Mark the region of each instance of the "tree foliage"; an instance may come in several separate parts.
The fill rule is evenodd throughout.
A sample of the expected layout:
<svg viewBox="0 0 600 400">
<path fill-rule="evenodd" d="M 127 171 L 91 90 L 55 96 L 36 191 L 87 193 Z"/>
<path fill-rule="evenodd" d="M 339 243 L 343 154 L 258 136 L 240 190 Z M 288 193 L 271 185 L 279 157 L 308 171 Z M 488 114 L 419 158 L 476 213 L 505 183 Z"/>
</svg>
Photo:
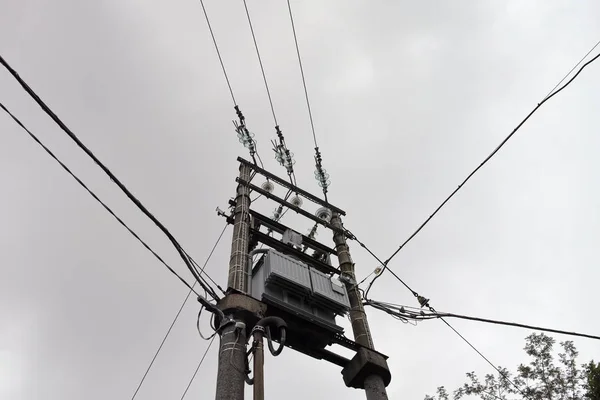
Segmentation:
<svg viewBox="0 0 600 400">
<path fill-rule="evenodd" d="M 534 333 L 526 338 L 525 352 L 529 357 L 529 364 L 519 364 L 514 375 L 504 368 L 499 368 L 500 374 L 486 374 L 482 380 L 473 372 L 466 373 L 467 382 L 452 392 L 452 396 L 443 386 L 438 388 L 435 396 L 425 396 L 425 400 L 458 400 L 462 399 L 501 400 L 600 400 L 600 363 L 591 362 L 578 366 L 577 361 L 578 353 L 572 341 L 560 342 L 560 350 L 556 359 L 553 351 L 556 340 L 546 335 Z"/>
</svg>

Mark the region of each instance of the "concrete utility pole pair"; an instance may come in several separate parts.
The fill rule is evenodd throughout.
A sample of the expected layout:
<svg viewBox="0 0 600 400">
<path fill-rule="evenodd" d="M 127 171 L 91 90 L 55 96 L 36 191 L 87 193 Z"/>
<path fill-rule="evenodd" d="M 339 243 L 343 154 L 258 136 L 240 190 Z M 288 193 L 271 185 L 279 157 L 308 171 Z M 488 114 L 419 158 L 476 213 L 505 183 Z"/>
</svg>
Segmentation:
<svg viewBox="0 0 600 400">
<path fill-rule="evenodd" d="M 250 182 L 253 169 L 273 179 L 277 177 L 241 159 L 241 164 L 236 197 L 232 205 L 235 205 L 233 216 L 233 235 L 229 270 L 227 295 L 216 305 L 223 311 L 226 321 L 217 321 L 220 325 L 220 342 L 216 396 L 216 400 L 243 400 L 248 371 L 246 343 L 251 329 L 255 340 L 254 396 L 254 400 L 264 400 L 264 387 L 262 366 L 263 358 L 262 328 L 255 328 L 268 311 L 269 306 L 249 296 L 249 281 L 252 265 L 248 259 L 251 221 L 250 206 Z M 330 360 L 343 366 L 342 375 L 347 386 L 364 389 L 368 400 L 387 400 L 386 386 L 391 378 L 386 361 L 386 357 L 375 351 L 360 293 L 356 284 L 356 278 L 340 215 L 334 211 L 329 225 L 334 231 L 335 252 L 339 261 L 339 272 L 343 275 L 350 304 L 350 317 L 355 343 L 350 343 L 356 349 L 356 355 L 351 361 L 337 356 Z M 309 196 L 314 200 L 315 197 L 298 188 L 292 187 Z M 274 199 L 285 205 L 284 201 Z"/>
</svg>

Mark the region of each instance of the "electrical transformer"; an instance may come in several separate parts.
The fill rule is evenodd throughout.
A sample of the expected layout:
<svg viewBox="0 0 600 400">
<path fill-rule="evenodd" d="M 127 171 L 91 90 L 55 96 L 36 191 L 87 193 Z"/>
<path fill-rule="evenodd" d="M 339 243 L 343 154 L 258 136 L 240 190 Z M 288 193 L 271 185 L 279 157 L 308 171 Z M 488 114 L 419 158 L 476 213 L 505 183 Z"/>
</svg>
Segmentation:
<svg viewBox="0 0 600 400">
<path fill-rule="evenodd" d="M 344 329 L 335 324 L 335 316 L 345 314 L 350 307 L 347 291 L 343 283 L 316 269 L 294 258 L 270 249 L 258 262 L 252 270 L 251 287 L 251 295 L 256 299 L 272 305 L 310 321 L 333 332 L 342 333 Z"/>
</svg>

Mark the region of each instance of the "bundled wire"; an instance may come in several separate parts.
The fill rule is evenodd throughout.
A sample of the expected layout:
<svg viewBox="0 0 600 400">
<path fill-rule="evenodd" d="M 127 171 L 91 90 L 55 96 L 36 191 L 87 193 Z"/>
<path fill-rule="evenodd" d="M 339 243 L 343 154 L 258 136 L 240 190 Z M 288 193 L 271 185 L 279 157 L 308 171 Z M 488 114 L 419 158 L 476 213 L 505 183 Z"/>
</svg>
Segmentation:
<svg viewBox="0 0 600 400">
<path fill-rule="evenodd" d="M 206 281 L 197 271 L 180 244 L 164 225 L 151 213 L 115 175 L 112 171 L 102 163 L 90 149 L 83 144 L 83 143 L 50 108 L 4 59 L 0 55 L 0 62 L 18 82 L 22 87 L 42 109 L 75 143 L 78 147 L 86 153 L 135 205 L 145 215 L 164 233 L 175 248 L 191 273 L 200 286 L 215 299 L 219 298 L 218 296 Z"/>
<path fill-rule="evenodd" d="M 444 316 L 439 314 L 429 303 L 429 299 L 427 299 L 422 296 L 418 296 L 417 298 L 422 308 L 427 308 L 432 313 L 428 314 L 422 310 L 417 313 L 410 310 L 415 308 L 410 307 L 406 307 L 388 303 L 378 302 L 371 300 L 364 301 L 364 305 L 368 305 L 381 310 L 404 322 L 410 320 L 417 321 L 427 319 L 434 319 L 438 318 L 455 333 L 484 360 L 493 368 L 497 371 L 500 376 L 517 389 L 518 392 L 525 397 L 525 394 L 518 385 L 514 382 L 493 363 L 467 339 L 449 323 L 444 318 Z"/>
<path fill-rule="evenodd" d="M 107 205 L 74 173 L 43 143 L 39 139 L 36 135 L 31 132 L 16 116 L 1 103 L 0 104 L 0 108 L 4 111 L 51 157 L 82 187 L 112 216 L 134 237 L 159 261 L 186 286 L 190 289 L 190 293 L 193 292 L 199 294 L 193 289 L 194 284 L 191 285 L 186 281 L 170 266 L 134 231 Z"/>
<path fill-rule="evenodd" d="M 432 311 L 426 312 L 421 309 L 413 307 L 371 300 L 367 300 L 362 304 L 367 305 L 385 312 L 392 316 L 405 322 L 409 320 L 418 321 L 446 318 L 454 318 L 493 324 L 517 327 L 539 331 L 593 339 L 600 340 L 600 336 L 583 333 L 566 331 L 558 329 L 535 326 L 526 324 L 470 316 L 452 313 Z"/>
</svg>

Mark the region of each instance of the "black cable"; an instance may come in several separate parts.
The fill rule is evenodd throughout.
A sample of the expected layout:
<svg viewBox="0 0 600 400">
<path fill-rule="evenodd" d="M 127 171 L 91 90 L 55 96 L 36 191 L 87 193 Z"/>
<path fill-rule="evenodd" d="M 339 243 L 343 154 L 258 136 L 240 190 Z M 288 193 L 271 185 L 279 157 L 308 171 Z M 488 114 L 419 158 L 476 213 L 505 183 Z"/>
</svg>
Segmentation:
<svg viewBox="0 0 600 400">
<path fill-rule="evenodd" d="M 292 11 L 291 7 L 290 0 L 287 0 L 287 2 L 293 33 L 301 75 L 306 101 L 307 107 L 310 120 L 312 132 L 315 148 L 319 148 L 318 147 L 312 114 L 310 105 L 309 98 L 307 90 L 305 77 L 301 58 L 299 48 Z"/>
<path fill-rule="evenodd" d="M 77 145 L 81 149 L 89 156 L 137 207 L 167 236 L 194 277 L 204 290 L 210 293 L 213 290 L 202 281 L 202 277 L 197 274 L 192 264 L 186 255 L 183 249 L 172 234 L 168 230 L 127 188 L 81 141 L 29 86 L 9 64 L 0 55 L 0 62 L 20 84 L 23 88 L 46 113 Z"/>
<path fill-rule="evenodd" d="M 190 289 L 174 318 L 167 331 L 159 346 L 152 359 L 134 393 L 131 400 L 134 400 L 137 394 L 144 382 L 158 355 L 171 332 L 171 331 L 189 298 L 192 293 L 192 289 Z M 204 264 L 201 270 L 203 273 L 206 266 L 211 258 L 223 235 L 228 225 L 226 224 L 220 234 L 206 259 Z M 196 282 L 191 287 L 195 286 Z"/>
<path fill-rule="evenodd" d="M 417 230 L 410 235 L 386 261 L 383 265 L 383 269 L 381 273 L 372 280 L 371 284 L 381 276 L 385 271 L 389 269 L 387 264 L 392 260 L 405 245 L 413 239 L 446 204 L 471 178 L 478 171 L 493 157 L 522 126 L 544 103 L 559 93 L 564 89 L 582 72 L 585 67 L 593 62 L 600 57 L 600 54 L 598 54 L 579 69 L 577 73 L 562 86 L 560 88 L 544 98 L 517 126 L 496 148 L 493 152 L 484 159 L 462 182 L 435 210 L 418 228 Z"/>
<path fill-rule="evenodd" d="M 185 390 L 181 398 L 181 400 L 183 400 L 185 397 L 199 370 L 207 354 L 210 349 L 213 342 L 214 342 L 215 337 L 214 335 L 212 339 L 209 343 L 197 367 Z"/>
<path fill-rule="evenodd" d="M 234 107 L 237 103 L 233 93 L 232 87 L 229 80 L 219 49 L 208 17 L 207 12 L 205 8 L 203 0 L 199 0 L 202 7 L 203 11 L 214 45 L 217 54 L 229 89 L 234 105 Z"/>
<path fill-rule="evenodd" d="M 220 290 L 222 294 L 226 294 L 223 288 L 217 283 L 214 280 L 210 275 L 203 271 L 205 270 L 207 260 L 199 272 L 202 277 L 202 273 L 203 274 Z M 186 254 L 194 265 L 198 268 L 200 268 L 199 267 L 198 263 L 194 260 L 192 256 L 191 256 L 186 252 L 185 251 Z M 220 239 L 228 225 L 226 225 L 219 238 L 220 241 Z M 214 247 L 211 253 L 211 255 L 213 250 L 214 252 Z"/>
<path fill-rule="evenodd" d="M 585 59 L 590 54 L 591 54 L 594 49 L 599 45 L 600 45 L 600 39 L 579 61 L 579 62 L 572 67 L 572 68 L 548 93 L 545 97 L 546 98 L 571 74 Z"/>
<path fill-rule="evenodd" d="M 469 341 L 461 334 L 440 315 L 432 316 L 421 313 L 422 318 L 413 314 L 403 313 L 401 311 L 395 312 L 387 307 L 398 308 L 391 304 L 367 300 L 364 304 L 376 308 L 396 317 L 404 322 L 408 322 L 408 319 L 413 319 L 415 320 L 439 318 L 476 352 L 480 356 L 499 373 L 500 376 L 515 387 L 524 397 L 525 395 L 517 385 L 511 380 L 483 354 Z M 434 313 L 437 314 L 434 308 L 430 306 L 427 307 Z M 400 309 L 404 308 L 400 305 Z"/>
<path fill-rule="evenodd" d="M 261 168 L 265 169 L 264 168 L 264 165 L 262 160 L 258 152 L 256 141 L 255 140 L 256 156 L 257 157 L 259 162 L 260 162 Z"/>
<path fill-rule="evenodd" d="M 246 0 L 243 0 L 244 5 L 248 21 L 252 36 L 257 55 L 261 70 L 265 86 L 269 101 L 275 125 L 277 126 L 278 124 L 271 96 L 264 69 L 262 61 L 260 54 L 252 24 L 251 19 L 247 5 Z"/>
<path fill-rule="evenodd" d="M 493 324 L 517 327 L 539 331 L 593 339 L 600 340 L 600 336 L 576 332 L 566 331 L 552 328 L 548 328 L 513 322 L 504 321 L 463 315 L 452 313 L 435 311 L 430 314 L 406 311 L 405 309 L 421 310 L 419 308 L 376 301 L 368 300 L 363 303 L 386 312 L 391 315 L 395 315 L 404 318 L 411 318 L 417 320 L 429 320 L 441 318 L 455 318 Z"/>
<path fill-rule="evenodd" d="M 464 341 L 478 354 L 490 365 L 498 372 L 500 376 L 508 382 L 512 384 L 523 397 L 525 394 L 514 382 L 501 372 L 501 370 L 497 367 L 484 355 L 473 345 L 461 334 L 443 318 L 439 318 L 451 329 Z"/>
<path fill-rule="evenodd" d="M 192 292 L 192 290 L 190 290 L 184 300 L 179 309 L 177 313 L 160 344 L 149 365 L 146 370 L 133 395 L 132 400 L 136 397 L 137 394 L 144 382 L 148 374 L 163 346 L 179 316 Z"/>
<path fill-rule="evenodd" d="M 495 320 L 484 318 L 474 317 L 450 313 L 438 313 L 439 317 L 437 318 L 448 317 L 457 318 L 462 319 L 481 322 L 495 324 L 518 327 L 523 328 L 535 330 L 566 335 L 573 336 L 581 337 L 593 339 L 600 340 L 600 336 L 593 335 L 575 332 L 571 332 L 555 329 L 550 328 L 546 328 L 511 322 Z"/>
<path fill-rule="evenodd" d="M 291 7 L 290 0 L 287 0 L 288 9 L 289 13 L 297 55 L 302 81 L 311 127 L 315 150 L 316 171 L 320 177 L 316 179 L 321 182 L 325 201 L 328 202 L 327 189 L 328 185 L 328 176 L 322 166 L 322 158 L 317 141 L 313 118 L 307 89 L 305 76 L 301 57 L 299 47 L 294 21 L 293 14 Z"/>
<path fill-rule="evenodd" d="M 279 131 L 279 126 L 274 109 L 272 98 L 263 64 L 252 23 L 247 4 L 246 0 L 243 0 L 243 2 L 252 37 L 260 67 L 269 102 L 273 117 L 275 126 L 281 141 L 281 145 L 283 146 L 286 151 L 289 157 L 289 150 L 288 150 L 280 130 Z M 292 166 L 291 169 L 291 173 L 288 169 L 288 175 L 290 176 L 290 180 L 293 185 L 295 185 L 295 173 Z M 259 160 L 262 166 L 262 162 L 259 155 Z M 291 158 L 289 161 L 292 162 Z"/>
<path fill-rule="evenodd" d="M 39 145 L 73 178 L 99 203 L 103 206 L 106 211 L 111 215 L 133 236 L 149 251 L 173 274 L 191 290 L 198 295 L 190 284 L 187 282 L 172 268 L 142 239 L 119 217 L 80 179 L 61 161 L 54 154 L 51 150 L 47 147 L 15 116 L 0 102 L 0 107 Z"/>
<path fill-rule="evenodd" d="M 201 279 L 201 282 L 199 282 L 203 288 L 206 296 L 209 294 L 214 299 L 218 299 L 218 295 L 212 287 L 208 282 L 202 275 L 203 273 L 203 269 L 201 269 L 196 261 L 183 249 L 182 249 L 189 262 L 190 262 L 196 273 Z M 208 278 L 212 282 L 217 286 L 221 293 L 225 294 L 222 288 L 206 273 L 204 273 Z"/>
<path fill-rule="evenodd" d="M 382 266 L 385 265 L 383 261 L 381 261 L 379 257 L 373 252 L 361 241 L 353 234 L 350 232 L 347 233 L 354 238 L 354 240 L 370 254 L 374 258 L 379 262 Z M 405 282 L 393 271 L 390 269 L 390 273 L 402 284 L 416 297 L 420 295 L 414 290 Z M 375 280 L 379 276 L 383 273 L 383 268 L 379 275 L 375 276 L 373 280 L 370 283 L 365 293 L 365 299 L 366 299 L 369 291 Z"/>
</svg>

